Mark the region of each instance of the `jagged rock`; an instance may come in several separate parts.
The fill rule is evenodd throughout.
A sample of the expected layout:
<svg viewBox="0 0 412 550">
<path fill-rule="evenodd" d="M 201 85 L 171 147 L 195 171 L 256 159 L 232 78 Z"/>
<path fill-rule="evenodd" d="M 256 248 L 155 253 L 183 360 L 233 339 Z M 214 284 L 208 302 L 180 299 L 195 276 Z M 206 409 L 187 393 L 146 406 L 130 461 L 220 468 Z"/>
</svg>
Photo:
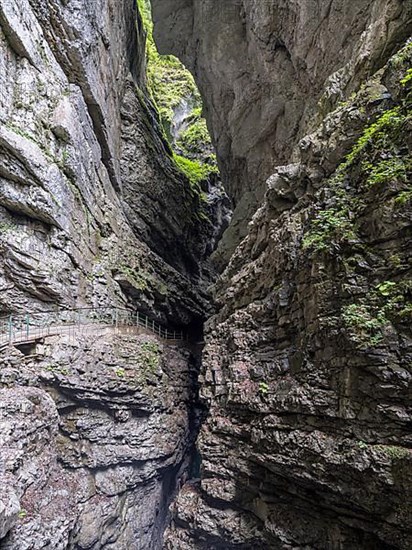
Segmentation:
<svg viewBox="0 0 412 550">
<path fill-rule="evenodd" d="M 10 530 L 11 528 L 15 526 L 19 518 L 20 506 L 19 500 L 12 487 L 13 481 L 11 476 L 0 475 L 0 480 L 2 487 L 2 494 L 0 500 L 0 539 L 4 538 Z"/>
<path fill-rule="evenodd" d="M 162 53 L 176 53 L 194 73 L 205 100 L 205 111 L 228 192 L 237 207 L 214 259 L 223 272 L 214 289 L 218 313 L 208 321 L 201 376 L 202 408 L 199 403 L 194 342 L 178 347 L 133 334 L 48 338 L 21 353 L 11 346 L 0 348 L 1 469 L 0 544 L 5 550 L 60 549 L 225 549 L 410 549 L 412 536 L 411 383 L 411 207 L 410 46 L 387 61 L 411 33 L 412 2 L 397 0 L 341 0 L 336 2 L 236 0 L 153 0 L 155 34 Z M 207 259 L 225 222 L 224 194 L 218 190 L 206 221 L 200 208 L 201 194 L 177 168 L 145 85 L 144 30 L 133 1 L 0 0 L 0 312 L 5 314 L 56 307 L 123 305 L 177 326 L 187 325 L 192 339 L 202 337 L 201 322 L 212 310 L 209 290 L 213 271 Z M 192 448 L 206 405 L 209 410 L 198 439 L 199 456 Z M 187 479 L 190 462 L 194 479 Z"/>
<path fill-rule="evenodd" d="M 144 87 L 144 42 L 142 29 L 136 34 L 136 7 L 125 1 L 119 10 L 108 0 L 85 7 L 81 1 L 59 4 L 53 2 L 2 0 L 0 4 L 2 69 L 0 79 L 0 248 L 2 252 L 0 267 L 4 290 L 0 300 L 0 311 L 6 312 L 45 309 L 44 302 L 67 306 L 134 302 L 147 311 L 156 309 L 162 317 L 172 316 L 175 323 L 189 323 L 194 316 L 198 320 L 208 306 L 206 290 L 210 274 L 207 264 L 209 224 L 196 217 L 200 199 L 192 194 L 189 183 L 175 166 Z"/>
<path fill-rule="evenodd" d="M 194 382 L 195 370 L 189 351 L 182 347 L 161 346 L 155 338 L 147 336 L 107 336 L 101 337 L 82 337 L 81 341 L 53 338 L 30 356 L 12 355 L 2 361 L 0 380 L 1 385 L 1 479 L 8 483 L 1 497 L 0 508 L 2 548 L 9 550 L 31 548 L 131 548 L 159 548 L 167 509 L 180 468 L 184 466 L 187 453 L 193 443 L 193 421 L 196 386 Z"/>
<path fill-rule="evenodd" d="M 200 393 L 210 409 L 197 443 L 202 460 L 201 479 L 196 488 L 183 488 L 171 509 L 173 520 L 165 536 L 165 549 L 291 549 L 409 549 L 412 538 L 412 452 L 410 395 L 412 387 L 411 336 L 411 186 L 410 98 L 408 86 L 398 87 L 412 65 L 410 43 L 352 99 L 327 116 L 316 131 L 302 139 L 295 155 L 296 164 L 280 167 L 268 181 L 265 201 L 248 226 L 248 234 L 236 250 L 215 288 L 219 311 L 207 324 Z M 397 91 L 390 96 L 380 81 Z M 387 171 L 381 178 L 375 166 Z M 396 174 L 388 167 L 399 164 Z"/>
<path fill-rule="evenodd" d="M 313 2 L 309 0 L 267 2 L 260 0 L 210 0 L 152 0 L 155 29 L 155 38 L 161 53 L 175 53 L 192 71 L 205 101 L 205 112 L 223 169 L 223 177 L 230 196 L 235 201 L 234 223 L 223 239 L 215 261 L 223 268 L 237 244 L 246 236 L 246 224 L 252 217 L 266 190 L 265 182 L 276 166 L 290 161 L 290 154 L 297 141 L 320 122 L 318 100 L 322 102 L 320 112 L 324 115 L 386 61 L 396 49 L 410 34 L 411 4 L 400 0 L 363 0 L 355 4 L 349 0 L 338 2 Z"/>
</svg>

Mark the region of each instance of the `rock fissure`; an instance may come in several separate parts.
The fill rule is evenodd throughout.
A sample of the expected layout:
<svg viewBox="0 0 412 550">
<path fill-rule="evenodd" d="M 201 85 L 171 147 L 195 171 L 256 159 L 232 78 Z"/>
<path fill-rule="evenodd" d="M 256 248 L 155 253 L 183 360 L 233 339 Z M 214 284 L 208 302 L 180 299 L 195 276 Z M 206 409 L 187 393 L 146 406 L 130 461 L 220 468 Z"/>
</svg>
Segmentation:
<svg viewBox="0 0 412 550">
<path fill-rule="evenodd" d="M 342 0 L 338 2 L 234 0 L 135 0 L 115 1 L 0 0 L 0 314 L 18 316 L 30 311 L 105 307 L 155 313 L 157 323 L 185 330 L 198 345 L 179 346 L 150 335 L 122 331 L 47 334 L 31 343 L 18 343 L 0 348 L 0 486 L 0 544 L 5 550 L 64 549 L 218 550 L 283 549 L 331 550 L 384 549 L 409 550 L 412 538 L 412 453 L 411 422 L 412 354 L 411 125 L 412 3 L 408 0 Z"/>
</svg>

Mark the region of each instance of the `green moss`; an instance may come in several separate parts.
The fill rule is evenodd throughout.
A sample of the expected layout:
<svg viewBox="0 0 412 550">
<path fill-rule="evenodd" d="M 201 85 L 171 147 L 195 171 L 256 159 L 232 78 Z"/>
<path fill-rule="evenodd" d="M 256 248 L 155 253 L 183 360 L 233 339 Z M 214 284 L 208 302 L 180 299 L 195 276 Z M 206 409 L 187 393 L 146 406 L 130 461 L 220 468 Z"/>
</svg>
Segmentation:
<svg viewBox="0 0 412 550">
<path fill-rule="evenodd" d="M 204 159 L 204 151 L 211 149 L 211 141 L 205 120 L 202 116 L 202 104 L 200 95 L 192 75 L 176 57 L 159 55 L 153 36 L 153 25 L 151 15 L 150 0 L 137 0 L 138 6 L 147 35 L 146 49 L 147 65 L 147 87 L 160 118 L 166 139 L 172 143 L 171 126 L 176 108 L 186 101 L 193 106 L 187 121 L 188 127 L 178 138 L 175 144 L 177 152 L 173 154 L 173 159 L 178 168 L 185 174 L 192 186 L 192 190 L 196 190 L 199 183 L 209 177 L 211 173 L 217 173 L 217 165 L 215 156 L 211 153 Z M 202 162 L 198 162 L 197 158 L 202 158 Z"/>
<path fill-rule="evenodd" d="M 359 243 L 358 234 L 358 221 L 370 199 L 369 193 L 372 188 L 382 193 L 389 187 L 392 196 L 397 195 L 391 204 L 398 207 L 410 204 L 412 197 L 411 183 L 412 175 L 412 158 L 405 147 L 405 138 L 409 131 L 412 118 L 410 101 L 407 96 L 395 107 L 382 113 L 374 122 L 366 127 L 348 155 L 329 182 L 331 197 L 323 208 L 316 210 L 303 239 L 303 247 L 314 252 L 326 252 L 334 253 L 341 250 L 342 245 Z M 354 179 L 357 183 L 356 187 L 351 183 Z"/>
<path fill-rule="evenodd" d="M 411 190 L 407 190 L 400 193 L 395 199 L 395 206 L 401 207 L 412 203 L 412 188 Z"/>
<path fill-rule="evenodd" d="M 354 209 L 359 207 L 360 203 L 350 195 L 345 188 L 343 173 L 339 173 L 329 181 L 329 188 L 333 193 L 333 198 L 329 207 L 316 212 L 311 222 L 308 230 L 304 236 L 302 245 L 304 249 L 309 249 L 315 252 L 322 252 L 326 251 L 330 252 L 340 249 L 343 244 L 348 242 L 357 238 L 355 227 L 353 223 L 352 216 Z"/>
<path fill-rule="evenodd" d="M 137 0 L 138 6 L 147 35 L 146 56 L 147 54 L 147 82 L 149 91 L 158 110 L 163 124 L 169 137 L 170 135 L 170 127 L 174 114 L 174 109 L 181 103 L 183 99 L 192 98 L 195 104 L 200 105 L 201 99 L 192 75 L 176 57 L 168 55 L 164 56 L 159 54 L 153 37 L 153 25 L 151 15 L 150 0 Z"/>
<path fill-rule="evenodd" d="M 370 163 L 364 163 L 362 167 L 363 171 L 368 174 L 367 181 L 367 185 L 370 186 L 383 185 L 394 181 L 398 181 L 406 183 L 408 180 L 408 171 L 410 171 L 412 167 L 412 160 L 409 156 L 405 158 L 397 157 L 382 160 L 374 165 Z"/>
<path fill-rule="evenodd" d="M 318 212 L 312 223 L 312 229 L 304 236 L 303 245 L 303 249 L 311 249 L 318 252 L 330 250 L 332 241 L 337 247 L 339 242 L 355 238 L 355 234 L 349 218 L 349 210 L 344 207 L 340 209 L 336 208 L 332 208 Z"/>
<path fill-rule="evenodd" d="M 143 291 L 147 290 L 148 286 L 147 278 L 145 276 L 142 272 L 125 265 L 120 265 L 118 269 L 120 273 L 124 275 L 125 277 L 134 288 L 138 290 Z"/>
<path fill-rule="evenodd" d="M 159 345 L 155 342 L 146 342 L 141 345 L 138 354 L 138 361 L 142 366 L 145 372 L 153 374 L 157 371 L 160 363 L 161 350 Z"/>
<path fill-rule="evenodd" d="M 347 169 L 369 146 L 379 147 L 383 148 L 386 144 L 390 146 L 394 138 L 405 122 L 405 117 L 402 113 L 401 105 L 396 107 L 385 112 L 377 119 L 377 121 L 367 127 L 348 156 L 344 165 L 342 165 L 341 169 Z"/>
<path fill-rule="evenodd" d="M 392 281 L 386 281 L 377 286 L 376 292 L 385 299 L 382 305 L 382 312 L 394 323 L 410 323 L 412 320 L 412 279 L 404 279 L 398 282 Z"/>
<path fill-rule="evenodd" d="M 388 456 L 393 460 L 400 460 L 412 457 L 412 454 L 410 450 L 406 448 L 398 446 L 380 445 L 375 445 L 374 448 L 376 450 L 383 453 Z"/>
<path fill-rule="evenodd" d="M 412 68 L 411 68 L 409 69 L 408 69 L 405 75 L 401 80 L 401 85 L 405 87 L 409 85 L 412 81 Z"/>
<path fill-rule="evenodd" d="M 387 297 L 391 295 L 393 291 L 397 286 L 397 283 L 396 283 L 392 281 L 384 281 L 384 282 L 380 284 L 377 286 L 377 290 L 382 296 Z"/>
<path fill-rule="evenodd" d="M 353 341 L 362 346 L 377 346 L 383 339 L 383 329 L 391 324 L 409 324 L 412 320 L 412 280 L 405 279 L 400 281 L 384 281 L 378 284 L 363 297 L 358 303 L 345 306 L 342 310 L 342 317 L 345 327 L 348 329 Z"/>
<path fill-rule="evenodd" d="M 401 49 L 399 51 L 392 59 L 391 62 L 392 66 L 396 68 L 402 65 L 407 61 L 409 60 L 409 59 L 412 54 L 412 42 L 408 41 L 405 46 Z"/>
<path fill-rule="evenodd" d="M 177 141 L 177 145 L 180 150 L 182 150 L 185 155 L 191 157 L 195 156 L 200 157 L 204 155 L 204 152 L 211 148 L 211 143 L 206 121 L 201 114 L 201 109 L 194 109 L 189 120 L 189 125 L 187 129 L 181 133 Z M 215 155 L 209 155 L 208 163 L 216 166 L 216 159 Z"/>
<path fill-rule="evenodd" d="M 351 304 L 343 308 L 342 317 L 344 324 L 349 330 L 353 340 L 358 344 L 374 346 L 380 343 L 383 339 L 382 328 L 389 323 L 382 311 L 374 308 L 369 304 L 364 303 L 362 304 Z"/>
<path fill-rule="evenodd" d="M 412 452 L 407 448 L 400 446 L 389 445 L 379 444 L 377 445 L 369 444 L 363 441 L 358 441 L 358 447 L 362 450 L 374 450 L 384 454 L 393 460 L 398 460 L 407 459 L 412 457 Z"/>
<path fill-rule="evenodd" d="M 263 382 L 260 382 L 259 385 L 259 393 L 262 395 L 267 395 L 269 391 L 269 387 L 267 383 Z"/>
<path fill-rule="evenodd" d="M 200 182 L 207 180 L 212 173 L 217 173 L 217 168 L 207 164 L 199 162 L 200 161 L 191 160 L 175 153 L 174 152 L 173 157 L 175 163 L 179 169 L 188 179 L 192 187 L 201 193 L 199 186 Z"/>
<path fill-rule="evenodd" d="M 11 232 L 17 228 L 17 225 L 11 222 L 0 222 L 0 234 L 6 234 L 10 232 Z"/>
<path fill-rule="evenodd" d="M 11 123 L 6 123 L 6 127 L 16 134 L 21 136 L 22 137 L 31 141 L 37 145 L 39 145 L 37 142 L 36 137 L 32 134 Z"/>
<path fill-rule="evenodd" d="M 397 269 L 402 265 L 402 262 L 401 257 L 397 254 L 392 254 L 388 259 L 388 261 L 392 269 L 396 270 Z"/>
</svg>

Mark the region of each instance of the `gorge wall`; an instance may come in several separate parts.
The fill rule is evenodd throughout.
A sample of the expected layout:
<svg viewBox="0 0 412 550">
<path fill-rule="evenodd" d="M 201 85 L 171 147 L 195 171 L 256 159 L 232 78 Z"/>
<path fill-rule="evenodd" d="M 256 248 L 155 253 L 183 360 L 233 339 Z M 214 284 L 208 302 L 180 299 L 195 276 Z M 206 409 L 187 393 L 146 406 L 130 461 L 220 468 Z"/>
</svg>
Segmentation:
<svg viewBox="0 0 412 550">
<path fill-rule="evenodd" d="M 225 264 L 241 238 L 246 235 L 247 225 L 264 195 L 266 179 L 273 173 L 274 166 L 290 161 L 291 153 L 298 140 L 309 129 L 314 129 L 331 107 L 352 93 L 367 76 L 383 65 L 385 61 L 410 35 L 411 3 L 398 0 L 363 0 L 359 2 L 333 1 L 322 2 L 309 0 L 290 1 L 228 0 L 224 2 L 187 0 L 154 0 L 152 4 L 155 24 L 155 37 L 161 53 L 172 53 L 180 57 L 193 73 L 204 98 L 206 114 L 228 191 L 236 206 L 232 223 L 221 244 L 215 259 L 221 267 Z"/>
<path fill-rule="evenodd" d="M 65 308 L 124 308 L 134 314 L 139 311 L 160 322 L 179 329 L 198 325 L 211 307 L 206 289 L 210 278 L 206 257 L 211 226 L 202 198 L 175 163 L 145 84 L 145 32 L 134 2 L 73 0 L 69 2 L 34 0 L 0 0 L 0 329 L 3 337 L 9 314 L 24 320 L 27 315 Z M 198 359 L 186 346 L 170 346 L 149 335 L 134 336 L 109 332 L 54 338 L 26 347 L 0 346 L 0 547 L 9 549 L 58 548 L 160 548 L 168 504 L 192 446 L 195 432 Z"/>
<path fill-rule="evenodd" d="M 412 391 L 411 278 L 412 172 L 411 114 L 412 8 L 411 0 L 271 0 L 152 0 L 154 37 L 161 53 L 177 55 L 193 73 L 204 100 L 204 110 L 226 188 L 237 210 L 210 263 L 211 242 L 220 233 L 220 215 L 206 208 L 203 194 L 178 167 L 146 83 L 144 24 L 133 0 L 0 0 L 0 316 L 61 307 L 122 307 L 143 312 L 165 324 L 196 329 L 207 319 L 201 369 L 197 348 L 167 344 L 148 334 L 137 337 L 127 332 L 49 338 L 30 349 L 0 348 L 0 547 L 7 549 L 211 550 L 252 549 L 410 549 L 412 538 Z M 222 272 L 216 282 L 214 265 Z M 213 301 L 208 286 L 214 281 Z"/>
<path fill-rule="evenodd" d="M 412 542 L 411 357 L 411 44 L 401 49 L 411 32 L 412 2 L 309 2 L 302 0 L 296 2 L 153 0 L 155 35 L 162 52 L 178 54 L 193 72 L 205 99 L 208 123 L 216 145 L 225 183 L 237 207 L 233 224 L 223 238 L 216 259 L 221 266 L 236 248 L 214 289 L 219 311 L 207 324 L 200 393 L 210 409 L 197 441 L 202 461 L 200 483 L 184 486 L 173 508 L 173 520 L 165 539 L 165 548 L 194 549 L 308 548 L 319 549 L 410 548 Z"/>
</svg>

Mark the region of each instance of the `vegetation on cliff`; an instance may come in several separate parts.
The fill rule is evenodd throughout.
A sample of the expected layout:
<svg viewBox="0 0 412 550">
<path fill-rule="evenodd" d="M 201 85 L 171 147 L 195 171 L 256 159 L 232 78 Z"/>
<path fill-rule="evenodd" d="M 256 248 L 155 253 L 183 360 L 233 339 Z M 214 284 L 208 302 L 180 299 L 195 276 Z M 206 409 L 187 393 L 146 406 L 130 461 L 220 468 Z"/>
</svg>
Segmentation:
<svg viewBox="0 0 412 550">
<path fill-rule="evenodd" d="M 202 115 L 202 103 L 200 95 L 192 75 L 177 58 L 171 55 L 159 55 L 153 36 L 153 24 L 151 14 L 150 0 L 137 0 L 138 6 L 146 32 L 147 88 L 158 111 L 160 119 L 166 135 L 175 152 L 173 158 L 178 169 L 183 172 L 190 182 L 193 188 L 197 187 L 201 181 L 208 179 L 211 174 L 217 173 L 217 165 L 205 119 Z M 180 111 L 180 118 L 177 122 L 177 115 Z"/>
<path fill-rule="evenodd" d="M 360 275 L 359 265 L 364 265 L 378 236 L 378 227 L 382 230 L 383 224 L 405 224 L 405 240 L 407 236 L 407 221 L 410 217 L 410 207 L 412 203 L 412 148 L 410 139 L 412 123 L 412 44 L 408 43 L 391 61 L 387 73 L 390 77 L 391 99 L 380 102 L 380 107 L 335 173 L 328 181 L 328 198 L 317 205 L 303 239 L 303 248 L 309 251 L 312 256 L 332 256 L 345 267 L 346 272 L 356 277 Z M 391 331 L 391 326 L 409 327 L 412 319 L 412 282 L 408 268 L 408 251 L 399 244 L 397 255 L 381 250 L 380 268 L 372 278 L 373 286 L 342 306 L 342 321 L 356 345 L 362 348 L 380 345 Z M 353 101 L 352 108 L 367 109 L 367 102 L 358 100 L 362 95 L 362 90 Z M 374 261 L 378 259 L 375 252 Z"/>
</svg>

